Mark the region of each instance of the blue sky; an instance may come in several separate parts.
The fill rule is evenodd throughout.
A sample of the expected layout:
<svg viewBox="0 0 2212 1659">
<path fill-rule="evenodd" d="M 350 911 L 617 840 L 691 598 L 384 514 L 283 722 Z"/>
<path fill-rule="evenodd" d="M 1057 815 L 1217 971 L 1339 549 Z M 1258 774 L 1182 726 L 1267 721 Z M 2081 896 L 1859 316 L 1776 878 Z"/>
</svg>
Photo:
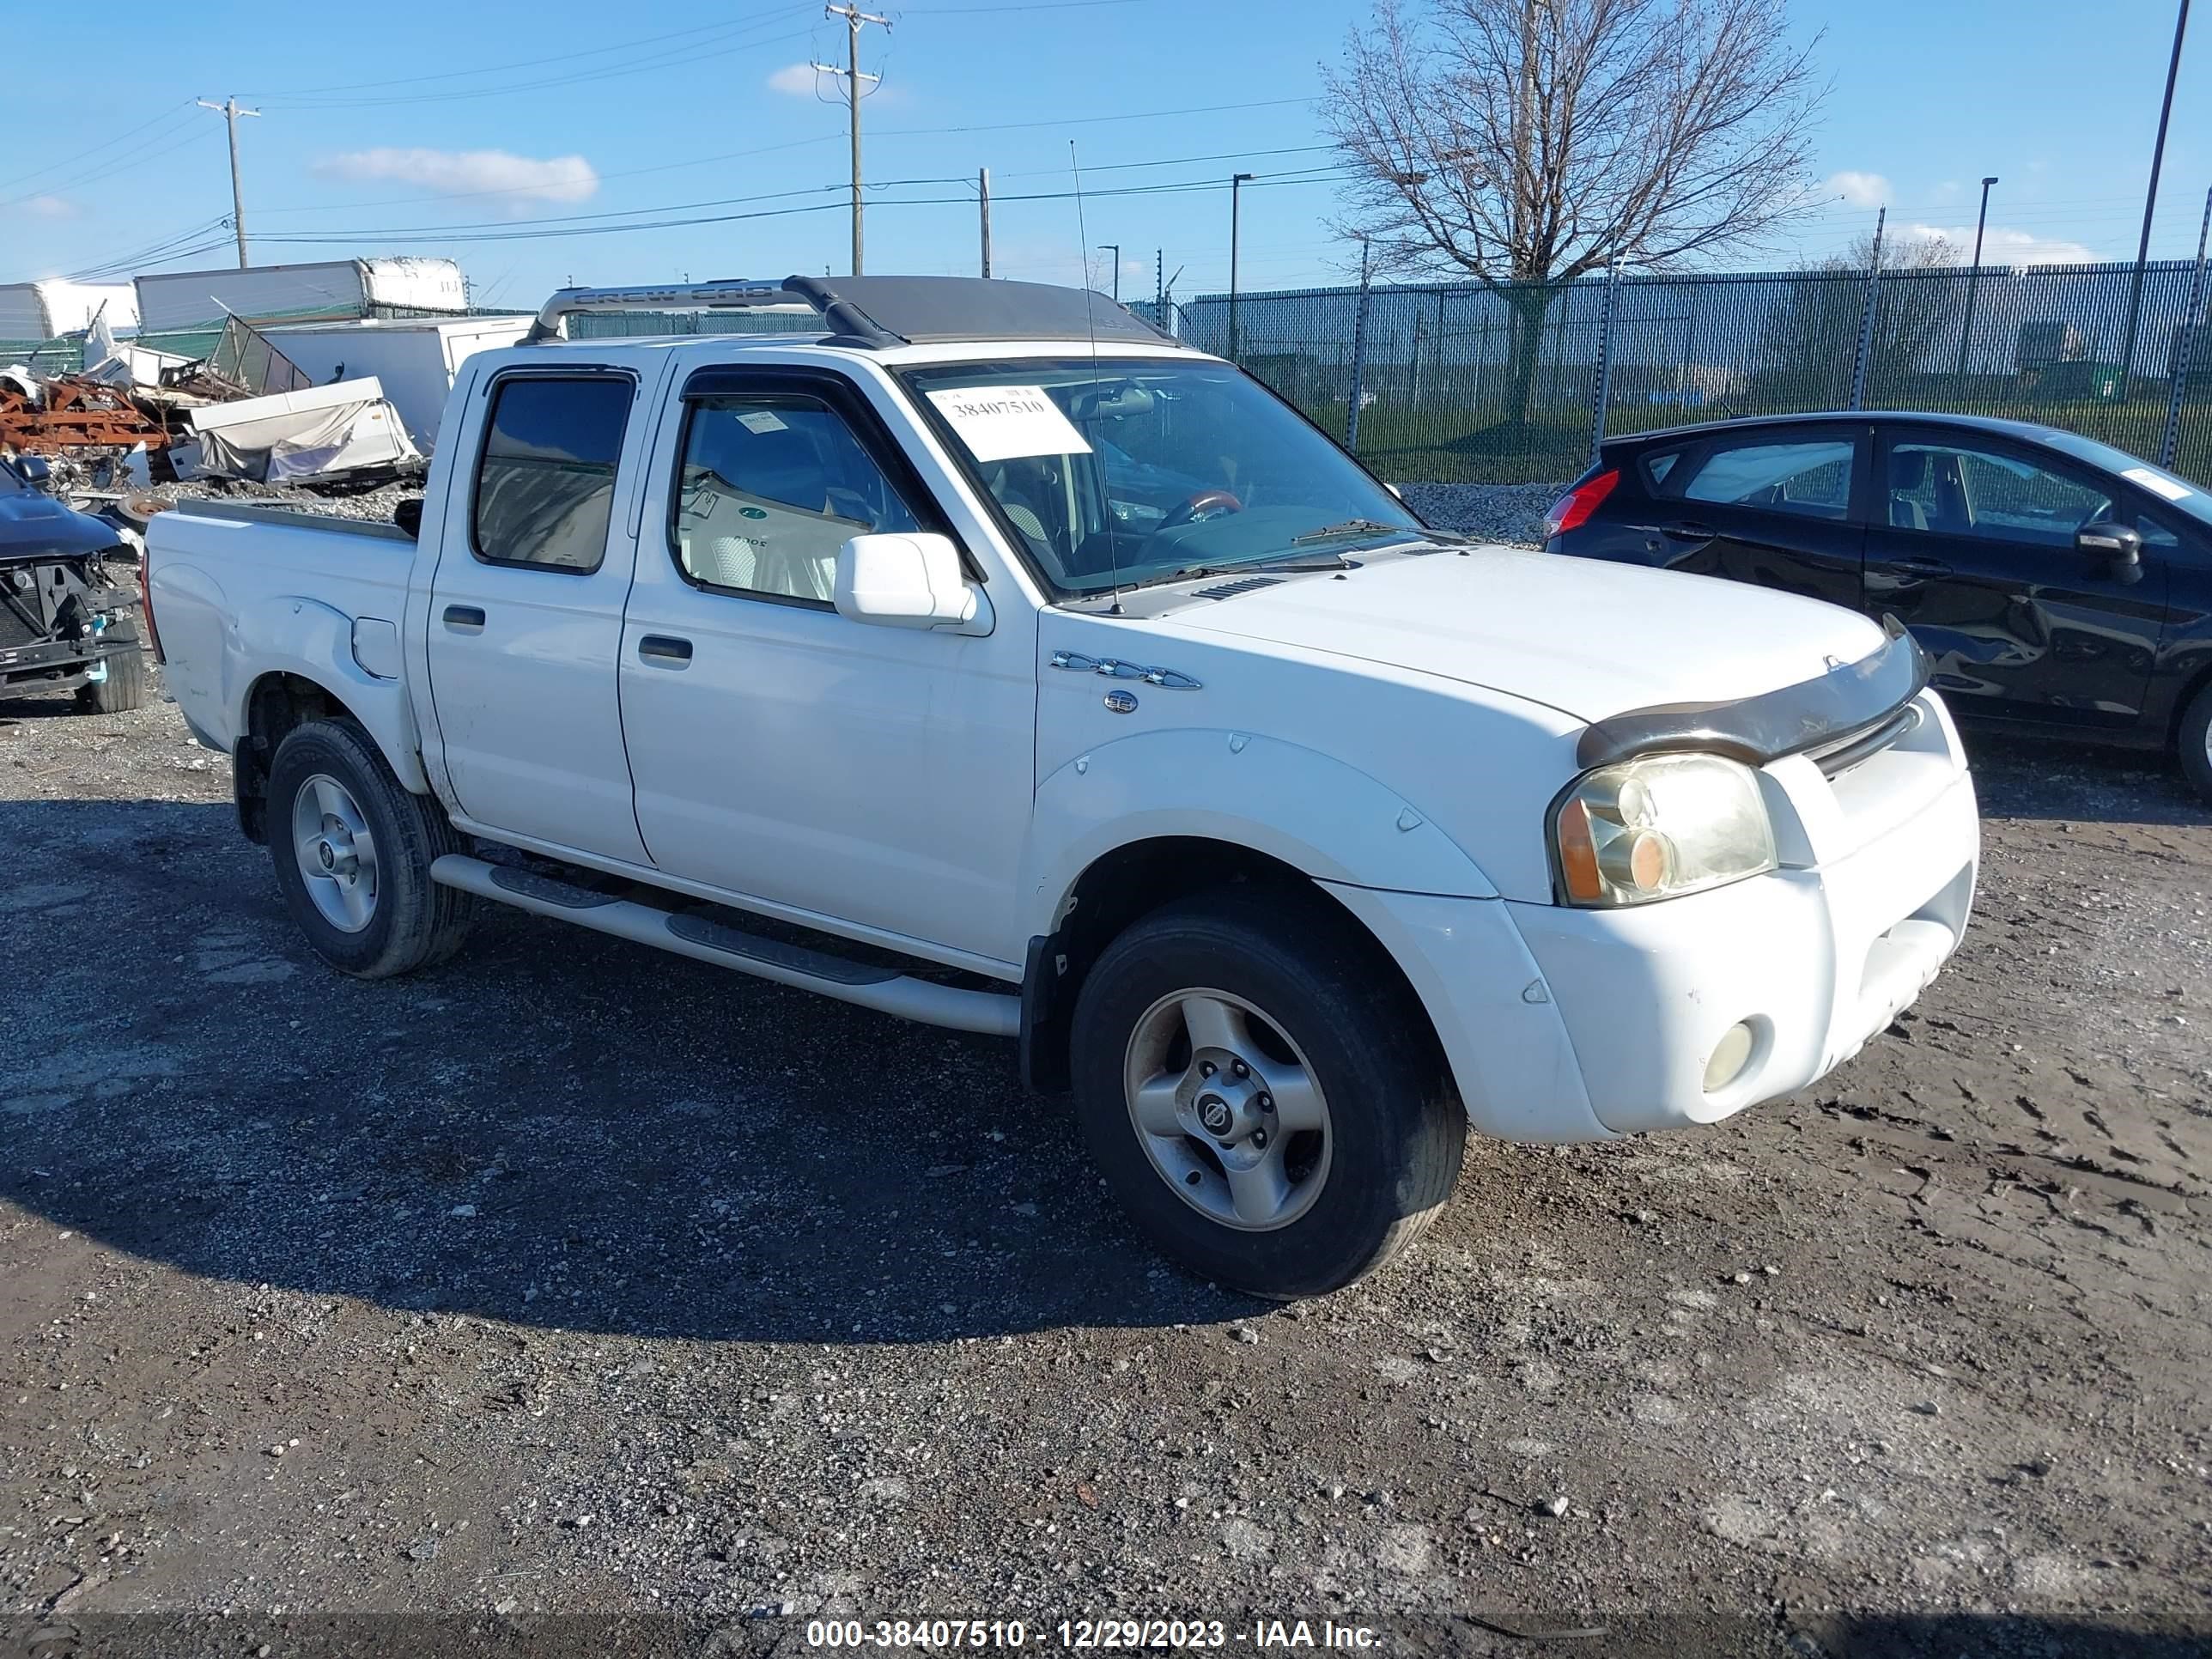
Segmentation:
<svg viewBox="0 0 2212 1659">
<path fill-rule="evenodd" d="M 264 114 L 241 123 L 248 226 L 257 264 L 405 252 L 459 258 L 482 301 L 530 306 L 567 279 L 605 283 L 847 269 L 844 112 L 805 62 L 842 58 L 846 30 L 809 3 L 639 0 L 620 11 L 569 0 L 324 8 L 210 2 L 195 7 L 134 7 L 128 26 L 96 52 L 67 9 L 19 9 L 5 27 L 16 64 L 0 95 L 0 278 L 228 264 L 228 186 L 221 118 L 191 103 L 234 92 Z M 862 66 L 884 76 L 865 110 L 871 270 L 973 272 L 977 252 L 975 170 L 993 169 L 995 274 L 1068 282 L 1084 270 L 1083 243 L 1122 245 L 1124 295 L 1150 295 L 1157 248 L 1183 295 L 1226 286 L 1231 171 L 1258 174 L 1243 195 L 1243 282 L 1249 289 L 1339 281 L 1355 257 L 1328 228 L 1334 198 L 1314 108 L 1319 69 L 1366 9 L 1356 0 L 918 0 L 863 37 Z M 1833 84 L 1816 146 L 1831 206 L 1774 245 L 1723 263 L 1765 269 L 1837 252 L 1888 204 L 1891 221 L 1970 238 L 1980 176 L 1993 173 L 1990 261 L 2132 258 L 2172 25 L 2173 0 L 1860 0 L 1853 5 L 1796 3 L 1791 14 Z M 2212 168 L 2212 16 L 2185 54 L 2153 241 L 2154 257 L 2191 254 Z M 541 235 L 637 220 L 767 212 L 775 216 L 585 235 Z M 1071 138 L 1085 169 L 1087 237 L 1071 200 L 1019 198 L 1066 190 Z M 1091 253 L 1091 280 L 1109 286 L 1111 256 Z"/>
</svg>

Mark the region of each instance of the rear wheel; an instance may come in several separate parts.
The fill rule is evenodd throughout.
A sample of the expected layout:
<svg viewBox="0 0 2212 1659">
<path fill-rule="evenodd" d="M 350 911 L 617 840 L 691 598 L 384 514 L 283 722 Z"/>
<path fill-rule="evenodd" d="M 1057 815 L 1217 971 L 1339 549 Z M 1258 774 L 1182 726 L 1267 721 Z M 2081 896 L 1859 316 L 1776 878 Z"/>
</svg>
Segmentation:
<svg viewBox="0 0 2212 1659">
<path fill-rule="evenodd" d="M 2199 690 L 2185 711 L 2180 722 L 2178 743 L 2179 757 L 2185 776 L 2203 799 L 2212 804 L 2212 684 Z"/>
<path fill-rule="evenodd" d="M 1111 944 L 1087 975 L 1075 1012 L 1072 1060 L 1078 1113 L 1085 1138 L 1110 1187 L 1156 1247 L 1191 1270 L 1236 1289 L 1279 1300 L 1324 1293 L 1352 1283 L 1406 1246 L 1432 1218 L 1455 1181 L 1465 1136 L 1465 1115 L 1449 1095 L 1422 1014 L 1349 921 L 1305 895 L 1238 891 L 1202 896 L 1140 920 Z"/>
<path fill-rule="evenodd" d="M 149 672 L 143 649 L 134 643 L 129 650 L 112 654 L 103 659 L 104 676 L 79 686 L 74 695 L 80 711 L 87 714 L 106 714 L 137 709 L 145 704 L 149 689 Z"/>
<path fill-rule="evenodd" d="M 467 895 L 432 883 L 429 866 L 442 854 L 465 850 L 436 801 L 404 788 L 364 731 L 349 719 L 302 724 L 285 737 L 270 767 L 268 795 L 268 838 L 278 884 L 296 921 L 319 955 L 338 969 L 366 979 L 394 976 L 447 958 L 459 946 L 474 905 Z"/>
</svg>

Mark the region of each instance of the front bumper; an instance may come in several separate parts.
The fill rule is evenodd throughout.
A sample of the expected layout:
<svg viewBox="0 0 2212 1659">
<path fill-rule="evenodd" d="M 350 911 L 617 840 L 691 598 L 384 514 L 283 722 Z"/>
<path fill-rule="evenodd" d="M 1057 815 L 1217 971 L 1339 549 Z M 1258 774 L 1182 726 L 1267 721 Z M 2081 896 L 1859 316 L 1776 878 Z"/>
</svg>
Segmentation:
<svg viewBox="0 0 2212 1659">
<path fill-rule="evenodd" d="M 1931 696 L 1930 719 L 1918 739 L 1832 781 L 1802 756 L 1774 763 L 1764 773 L 1785 863 L 1778 872 L 1704 893 L 1620 911 L 1333 889 L 1398 957 L 1433 1020 L 1475 1128 L 1512 1140 L 1571 1141 L 1714 1122 L 1748 1106 L 1802 1090 L 1855 1054 L 1911 1003 L 1954 950 L 1966 926 L 1977 878 L 1979 839 L 1975 794 L 1949 721 Z M 1707 1068 L 1724 1036 L 1740 1024 L 1751 1028 L 1751 1051 L 1738 1068 L 1709 1091 Z"/>
</svg>

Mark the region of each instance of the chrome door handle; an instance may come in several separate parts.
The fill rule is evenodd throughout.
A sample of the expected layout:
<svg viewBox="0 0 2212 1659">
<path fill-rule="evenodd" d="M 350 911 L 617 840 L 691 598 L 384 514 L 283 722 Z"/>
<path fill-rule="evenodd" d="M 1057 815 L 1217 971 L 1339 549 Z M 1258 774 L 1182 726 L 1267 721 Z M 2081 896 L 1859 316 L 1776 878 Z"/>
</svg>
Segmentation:
<svg viewBox="0 0 2212 1659">
<path fill-rule="evenodd" d="M 471 605 L 449 605 L 443 610 L 443 621 L 449 629 L 465 632 L 481 632 L 486 623 L 486 613 L 483 608 Z"/>
<path fill-rule="evenodd" d="M 645 635 L 639 639 L 637 649 L 641 659 L 658 665 L 680 667 L 687 665 L 692 657 L 693 647 L 690 640 L 656 635 Z"/>
</svg>

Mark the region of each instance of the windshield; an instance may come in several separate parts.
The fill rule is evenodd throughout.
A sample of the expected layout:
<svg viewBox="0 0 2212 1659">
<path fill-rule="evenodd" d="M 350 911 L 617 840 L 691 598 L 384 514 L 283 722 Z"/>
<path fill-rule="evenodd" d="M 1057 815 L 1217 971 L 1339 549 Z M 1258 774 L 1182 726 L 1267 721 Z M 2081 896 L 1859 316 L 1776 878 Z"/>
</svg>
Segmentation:
<svg viewBox="0 0 2212 1659">
<path fill-rule="evenodd" d="M 2202 525 L 2212 527 L 2212 504 L 2203 489 L 2149 462 L 2101 441 L 2073 433 L 2054 430 L 2039 434 L 2043 441 L 2063 453 L 2104 468 L 2131 482 Z"/>
<path fill-rule="evenodd" d="M 1049 360 L 936 367 L 908 371 L 903 378 L 950 436 L 1047 578 L 1059 589 L 1083 594 L 1285 556 L 1326 560 L 1344 548 L 1427 533 L 1397 499 L 1275 396 L 1227 364 L 1200 359 Z"/>
</svg>

